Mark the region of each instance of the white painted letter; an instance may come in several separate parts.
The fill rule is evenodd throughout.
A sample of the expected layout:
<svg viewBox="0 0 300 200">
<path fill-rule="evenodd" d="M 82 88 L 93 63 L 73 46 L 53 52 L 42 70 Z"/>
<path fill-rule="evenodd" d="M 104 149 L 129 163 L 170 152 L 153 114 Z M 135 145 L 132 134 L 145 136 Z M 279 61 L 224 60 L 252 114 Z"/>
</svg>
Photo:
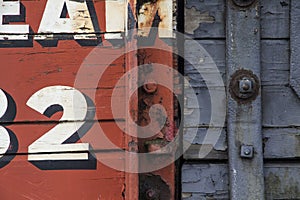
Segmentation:
<svg viewBox="0 0 300 200">
<path fill-rule="evenodd" d="M 0 0 L 0 33 L 5 35 L 0 35 L 0 40 L 26 40 L 28 39 L 29 29 L 29 25 L 15 25 L 3 24 L 3 16 L 6 15 L 20 15 L 20 2 L 18 1 L 13 1 L 9 2 L 9 1 Z"/>
<path fill-rule="evenodd" d="M 119 32 L 126 32 L 127 30 L 127 26 L 128 8 L 128 4 L 127 0 L 106 0 L 105 2 L 105 6 L 106 14 L 105 12 L 106 22 L 106 30 L 105 39 L 122 39 L 121 33 Z"/>
<path fill-rule="evenodd" d="M 93 33 L 95 32 L 91 17 L 85 0 L 76 1 L 68 0 L 48 0 L 46 6 L 39 28 L 38 33 L 45 33 L 48 35 L 40 35 L 35 37 L 36 40 L 52 39 L 53 37 L 52 33 L 80 33 L 80 34 L 74 35 L 74 39 L 96 39 L 96 35 Z M 60 18 L 63 10 L 65 4 L 70 18 Z M 83 35 L 82 33 L 87 33 Z"/>
</svg>

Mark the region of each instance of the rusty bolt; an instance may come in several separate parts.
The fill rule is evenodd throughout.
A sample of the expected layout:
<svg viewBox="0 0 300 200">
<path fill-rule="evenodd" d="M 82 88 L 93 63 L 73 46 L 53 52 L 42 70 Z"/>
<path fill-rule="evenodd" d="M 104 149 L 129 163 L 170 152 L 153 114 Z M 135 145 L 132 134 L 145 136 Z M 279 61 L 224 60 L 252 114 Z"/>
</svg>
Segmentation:
<svg viewBox="0 0 300 200">
<path fill-rule="evenodd" d="M 234 4 L 241 7 L 247 7 L 253 4 L 256 0 L 233 0 Z"/>
<path fill-rule="evenodd" d="M 252 71 L 248 70 L 240 69 L 235 72 L 231 77 L 231 78 L 229 86 L 229 91 L 231 95 L 231 97 L 237 101 L 239 103 L 249 103 L 256 99 L 256 98 L 259 94 L 260 86 L 260 82 L 258 78 Z"/>
<path fill-rule="evenodd" d="M 152 93 L 156 92 L 157 88 L 157 82 L 153 80 L 147 80 L 143 86 L 144 90 L 148 93 Z"/>
<path fill-rule="evenodd" d="M 253 81 L 250 79 L 246 77 L 243 78 L 243 79 L 239 81 L 239 89 L 241 93 L 251 93 L 253 90 Z"/>
</svg>

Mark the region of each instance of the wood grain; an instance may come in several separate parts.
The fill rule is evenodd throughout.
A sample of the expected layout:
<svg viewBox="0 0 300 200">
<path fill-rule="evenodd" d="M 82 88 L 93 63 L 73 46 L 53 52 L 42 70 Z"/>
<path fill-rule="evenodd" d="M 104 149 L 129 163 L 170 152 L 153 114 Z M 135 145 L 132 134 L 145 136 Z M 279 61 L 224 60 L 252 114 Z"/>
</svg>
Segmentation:
<svg viewBox="0 0 300 200">
<path fill-rule="evenodd" d="M 185 13 L 186 17 L 185 19 L 186 23 L 186 32 L 192 37 L 197 39 L 204 38 L 225 38 L 225 1 L 221 0 L 206 0 L 202 1 L 192 0 L 187 0 Z M 289 38 L 289 28 L 290 10 L 289 8 L 290 4 L 290 0 L 262 0 L 261 3 L 261 22 L 262 26 L 261 30 L 262 38 L 268 39 L 269 38 L 276 39 L 281 38 Z"/>
</svg>

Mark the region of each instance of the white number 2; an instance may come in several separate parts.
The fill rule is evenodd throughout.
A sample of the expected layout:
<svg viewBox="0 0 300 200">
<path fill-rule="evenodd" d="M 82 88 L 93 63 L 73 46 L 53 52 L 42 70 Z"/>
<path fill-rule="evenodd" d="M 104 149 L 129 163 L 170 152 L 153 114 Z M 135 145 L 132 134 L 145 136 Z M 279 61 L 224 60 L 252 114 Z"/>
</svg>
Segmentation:
<svg viewBox="0 0 300 200">
<path fill-rule="evenodd" d="M 85 96 L 79 91 L 74 88 L 67 86 L 49 86 L 38 91 L 29 98 L 27 105 L 31 108 L 48 117 L 58 111 L 54 109 L 58 107 L 63 109 L 63 114 L 58 125 L 57 125 L 35 141 L 28 148 L 28 160 L 31 161 L 58 160 L 88 160 L 88 152 L 91 146 L 87 143 L 70 143 L 64 144 L 65 141 L 76 133 L 80 134 L 79 129 L 84 125 L 88 110 L 88 105 Z"/>
</svg>

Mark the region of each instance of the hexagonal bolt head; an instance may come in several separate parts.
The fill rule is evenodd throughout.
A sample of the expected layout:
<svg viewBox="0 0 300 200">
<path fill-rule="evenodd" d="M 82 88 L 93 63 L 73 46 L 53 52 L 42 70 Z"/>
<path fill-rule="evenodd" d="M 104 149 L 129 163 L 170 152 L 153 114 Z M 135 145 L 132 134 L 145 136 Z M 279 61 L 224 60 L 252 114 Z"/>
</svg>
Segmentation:
<svg viewBox="0 0 300 200">
<path fill-rule="evenodd" d="M 250 93 L 253 92 L 253 81 L 250 79 L 246 77 L 243 78 L 243 79 L 239 81 L 239 91 L 244 94 L 246 93 Z"/>
</svg>

